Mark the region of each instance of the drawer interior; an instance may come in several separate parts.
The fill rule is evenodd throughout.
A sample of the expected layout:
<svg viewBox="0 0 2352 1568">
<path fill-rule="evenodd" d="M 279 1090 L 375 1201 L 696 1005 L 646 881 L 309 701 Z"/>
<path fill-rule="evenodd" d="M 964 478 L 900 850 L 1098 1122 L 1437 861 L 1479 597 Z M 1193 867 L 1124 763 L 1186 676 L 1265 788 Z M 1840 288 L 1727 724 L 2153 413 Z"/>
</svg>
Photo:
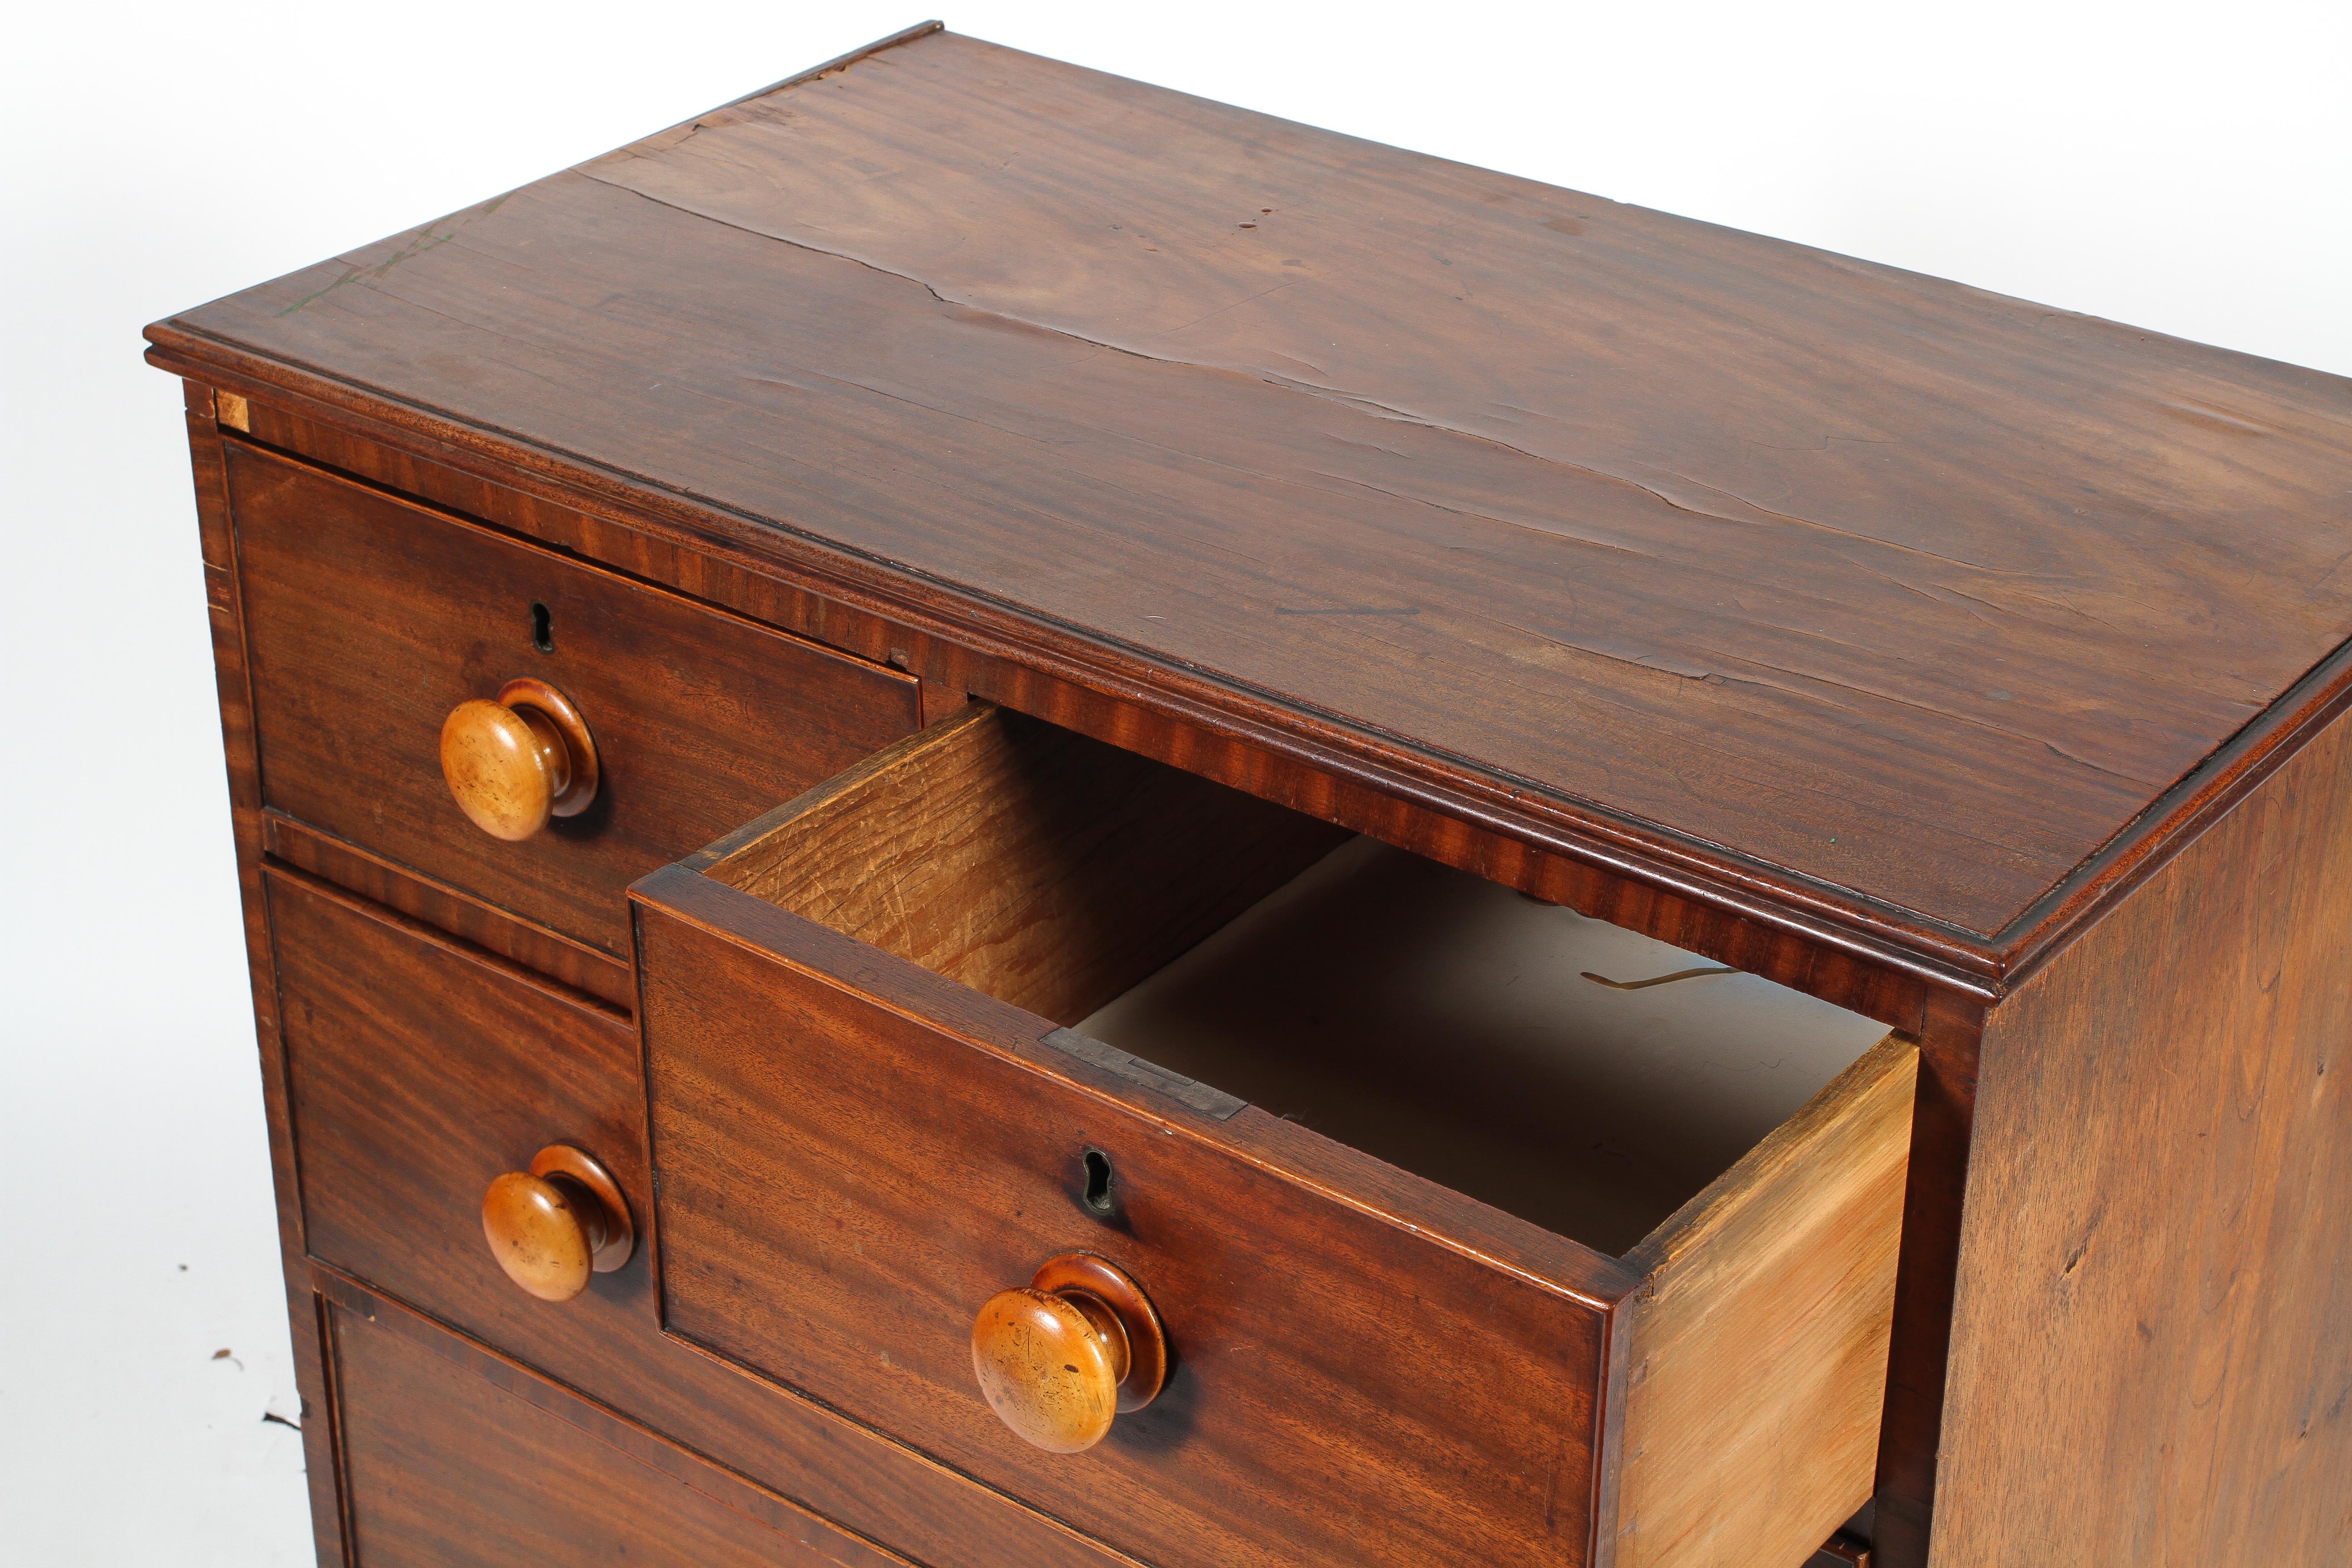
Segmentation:
<svg viewBox="0 0 2352 1568">
<path fill-rule="evenodd" d="M 1823 1002 L 1044 722 L 978 705 L 712 845 L 704 874 L 1604 1253 L 1625 1255 L 1885 1037 L 1885 1026 Z"/>
</svg>

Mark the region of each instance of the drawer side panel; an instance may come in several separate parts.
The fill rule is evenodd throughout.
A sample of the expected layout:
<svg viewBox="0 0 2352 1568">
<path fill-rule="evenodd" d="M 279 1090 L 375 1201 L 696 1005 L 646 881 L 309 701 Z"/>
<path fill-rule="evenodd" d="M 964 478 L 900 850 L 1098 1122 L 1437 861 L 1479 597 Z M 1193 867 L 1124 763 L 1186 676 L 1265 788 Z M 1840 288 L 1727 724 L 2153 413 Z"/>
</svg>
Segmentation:
<svg viewBox="0 0 2352 1568">
<path fill-rule="evenodd" d="M 1917 1062 L 1916 1043 L 1890 1035 L 1628 1258 L 1654 1269 L 1626 1310 L 1631 1342 L 1610 1568 L 1782 1568 L 1822 1542 L 1871 1497 L 1886 1374 Z"/>
</svg>

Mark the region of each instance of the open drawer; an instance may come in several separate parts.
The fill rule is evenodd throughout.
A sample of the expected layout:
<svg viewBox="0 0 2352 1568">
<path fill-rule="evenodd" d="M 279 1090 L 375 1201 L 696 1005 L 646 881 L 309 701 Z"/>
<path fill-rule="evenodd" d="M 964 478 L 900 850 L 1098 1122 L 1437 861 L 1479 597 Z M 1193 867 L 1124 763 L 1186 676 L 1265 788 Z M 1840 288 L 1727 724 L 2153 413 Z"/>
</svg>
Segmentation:
<svg viewBox="0 0 2352 1568">
<path fill-rule="evenodd" d="M 1912 1104 L 1915 1046 L 1867 1020 L 1749 976 L 1722 973 L 1630 988 L 1703 963 L 1685 953 L 1042 722 L 978 705 L 893 747 L 633 889 L 667 1331 L 803 1391 L 1149 1562 L 1166 1564 L 1797 1564 L 1868 1497 L 1872 1483 Z M 1163 1387 L 1082 1452 L 1046 1452 L 1001 1421 L 975 1381 L 975 1315 L 1052 1257 L 1108 1259 L 1147 1297 L 1168 1347 Z M 1083 1399 L 1098 1369 L 1053 1351 L 1038 1399 Z M 1107 1324 L 1097 1299 L 1087 1320 L 1128 1344 L 1131 1384 L 1152 1362 L 1131 1301 Z"/>
</svg>

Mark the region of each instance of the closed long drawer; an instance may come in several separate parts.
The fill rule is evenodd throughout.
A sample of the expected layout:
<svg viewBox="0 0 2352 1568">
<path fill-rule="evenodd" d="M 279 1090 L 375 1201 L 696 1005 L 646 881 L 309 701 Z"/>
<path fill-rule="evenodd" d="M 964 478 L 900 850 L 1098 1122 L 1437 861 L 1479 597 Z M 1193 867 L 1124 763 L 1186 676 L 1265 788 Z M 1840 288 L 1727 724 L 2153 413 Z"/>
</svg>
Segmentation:
<svg viewBox="0 0 2352 1568">
<path fill-rule="evenodd" d="M 324 1308 L 338 1399 L 338 1452 L 346 1488 L 349 1561 L 357 1568 L 512 1568 L 515 1564 L 625 1562 L 634 1568 L 893 1568 L 908 1560 L 826 1523 L 530 1374 L 515 1372 L 392 1306 L 371 1302 Z"/>
<path fill-rule="evenodd" d="M 620 959 L 628 952 L 623 892 L 629 881 L 913 730 L 918 683 L 911 679 L 251 447 L 230 443 L 226 459 L 265 803 L 277 811 Z M 593 758 L 594 789 L 585 794 L 588 757 L 567 759 L 583 791 L 577 813 L 553 816 L 520 842 L 495 837 L 461 812 L 443 774 L 443 726 L 461 703 L 494 700 L 517 679 L 541 682 L 572 707 Z"/>
<path fill-rule="evenodd" d="M 1699 964 L 1671 950 L 1047 725 L 979 706 L 898 745 L 634 889 L 666 1325 L 671 1334 L 810 1394 L 1148 1561 L 1168 1564 L 1591 1564 L 1787 1568 L 1802 1562 L 1871 1493 L 1916 1049 L 1875 1024 L 1749 977 L 1711 973 L 1646 985 Z"/>
<path fill-rule="evenodd" d="M 781 1493 L 940 1568 L 981 1568 L 1005 1561 L 1100 1568 L 1105 1556 L 1070 1532 L 801 1399 L 663 1336 L 656 1327 L 637 1037 L 625 1016 L 470 945 L 299 873 L 272 868 L 264 879 L 275 952 L 306 1248 L 320 1264 L 416 1309 Z M 484 1194 L 497 1176 L 524 1170 L 541 1149 L 562 1143 L 587 1152 L 610 1171 L 639 1234 L 629 1259 L 566 1301 L 527 1296 L 494 1259 L 483 1228 Z M 357 1507 L 371 1508 L 368 1475 L 353 1475 Z M 365 1392 L 346 1387 L 341 1396 L 357 1410 Z"/>
</svg>

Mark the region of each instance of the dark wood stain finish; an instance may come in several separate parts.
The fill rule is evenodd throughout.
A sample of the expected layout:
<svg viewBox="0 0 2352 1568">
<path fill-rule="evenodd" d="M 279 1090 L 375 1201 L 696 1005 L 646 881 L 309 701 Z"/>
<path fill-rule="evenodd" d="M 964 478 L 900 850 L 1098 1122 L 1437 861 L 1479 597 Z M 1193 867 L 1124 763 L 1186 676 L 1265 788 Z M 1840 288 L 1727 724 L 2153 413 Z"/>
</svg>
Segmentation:
<svg viewBox="0 0 2352 1568">
<path fill-rule="evenodd" d="M 914 680 L 520 544 L 269 454 L 233 445 L 227 459 L 257 711 L 264 795 L 270 807 L 617 957 L 627 953 L 620 892 L 628 882 L 916 727 Z M 522 843 L 501 842 L 471 826 L 450 796 L 438 757 L 441 725 L 452 709 L 527 674 L 552 683 L 579 707 L 595 738 L 603 775 L 595 803 Z M 552 652 L 534 647 L 534 605 L 550 609 Z"/>
<path fill-rule="evenodd" d="M 299 1180 L 289 1117 L 273 946 L 263 885 L 264 826 L 251 688 L 225 464 L 225 442 L 219 434 L 212 389 L 186 382 L 184 394 L 221 718 L 233 831 L 270 1151 L 282 1268 L 285 1277 L 314 1543 L 321 1565 L 344 1561 L 342 1507 L 331 1434 L 334 1406 L 329 1389 L 322 1322 L 307 1279 Z"/>
<path fill-rule="evenodd" d="M 771 1493 L 698 1462 L 671 1445 L 554 1389 L 482 1375 L 464 1346 L 388 1307 L 370 1302 L 359 1312 L 334 1303 L 326 1310 L 341 1402 L 341 1457 L 349 1485 L 353 1568 L 510 1568 L 510 1564 L 623 1562 L 652 1568 L 883 1568 L 908 1561 L 848 1534 Z"/>
<path fill-rule="evenodd" d="M 2352 1552 L 2352 731 L 2339 722 L 1994 1013 L 1983 1040 L 1973 1161 L 1952 1332 L 1951 1392 L 1934 1529 L 1937 1563 L 2335 1564 Z"/>
<path fill-rule="evenodd" d="M 1918 1028 L 1929 990 L 1927 975 L 1954 984 L 1952 973 L 1890 947 L 1764 902 L 1753 879 L 1734 887 L 1694 873 L 1688 865 L 1665 868 L 1633 856 L 1547 838 L 1514 810 L 1470 810 L 1458 802 L 1324 764 L 1324 760 L 1261 733 L 1235 734 L 1195 711 L 1148 706 L 1140 697 L 1117 698 L 1008 660 L 961 661 L 971 693 L 1249 793 L 1798 989 L 1906 1031 Z"/>
<path fill-rule="evenodd" d="M 2352 622 L 2326 582 L 2347 542 L 2330 518 L 2352 465 L 2345 382 L 1319 132 L 938 33 L 178 320 L 157 338 L 173 353 L 288 361 L 555 458 L 684 495 L 866 562 L 919 562 L 925 580 L 1096 641 L 1097 659 L 1207 672 L 1339 742 L 1398 736 L 1554 814 L 1643 823 L 1686 847 L 1717 845 L 1930 928 L 1990 941 L 2339 643 Z"/>
<path fill-rule="evenodd" d="M 1410 780 L 1394 766 L 1370 770 L 1260 717 L 1248 721 L 1136 679 L 1111 679 L 880 594 L 866 600 L 893 619 L 810 592 L 770 558 L 708 536 L 661 526 L 658 508 L 624 513 L 585 493 L 276 390 L 272 398 L 303 404 L 304 416 L 257 401 L 247 410 L 252 428 L 278 444 L 766 621 L 918 672 L 926 724 L 949 713 L 970 693 L 1036 716 L 1769 978 L 1908 1031 L 1918 1028 L 1928 975 L 1951 984 L 1968 953 L 1947 943 L 1927 959 L 1904 949 L 1875 925 L 1860 933 L 1842 924 L 1855 910 L 1820 897 L 1794 910 L 1768 895 L 1771 879 L 1756 870 L 1728 880 L 1694 860 L 1621 837 L 1603 844 L 1561 833 L 1499 791 L 1475 805 L 1462 796 L 1462 781 Z M 395 438 L 429 447 L 432 458 L 383 443 Z"/>
<path fill-rule="evenodd" d="M 1946 1371 L 1972 1131 L 1983 1007 L 1973 998 L 1936 992 L 1924 1020 L 1896 1290 L 1895 1324 L 1883 1416 L 1874 1541 L 1882 1550 L 1880 1563 L 1916 1568 L 1927 1561 L 1946 1401 Z"/>
<path fill-rule="evenodd" d="M 1061 1568 L 1098 1568 L 1113 1559 L 1064 1530 L 856 1426 L 661 1335 L 654 1318 L 652 1199 L 646 1182 L 635 1033 L 623 1016 L 468 945 L 297 873 L 273 869 L 267 878 L 284 1000 L 292 1133 L 299 1147 L 310 1255 L 342 1276 L 401 1300 L 782 1494 L 942 1568 L 980 1568 L 1008 1558 Z M 576 1142 L 613 1169 L 645 1238 L 630 1264 L 560 1306 L 528 1298 L 501 1272 L 484 1242 L 479 1208 L 488 1181 L 554 1140 Z"/>
<path fill-rule="evenodd" d="M 881 663 L 908 647 L 907 633 L 835 598 L 818 595 L 746 552 L 734 551 L 632 509 L 615 507 L 576 487 L 516 468 L 469 447 L 445 442 L 283 388 L 248 405 L 248 424 L 254 441 L 429 502 Z"/>
<path fill-rule="evenodd" d="M 662 1227 L 663 1321 L 670 1331 L 866 1419 L 1151 1562 L 1667 1563 L 1735 1542 L 1759 1563 L 1807 1550 L 1869 1498 L 1893 1301 L 1916 1047 L 1886 1036 L 1786 1122 L 1697 1195 L 1633 1227 L 1622 1262 L 1549 1230 L 1606 1224 L 1599 1205 L 1561 1197 L 1576 1135 L 1519 1112 L 1525 1083 L 1484 1082 L 1486 1061 L 1427 1074 L 1339 1051 L 1320 1072 L 1410 1085 L 1407 1137 L 1381 1117 L 1323 1132 L 1072 1039 L 1067 1030 L 1332 847 L 1327 825 L 1039 721 L 975 703 L 636 886 L 638 969 Z M 1043 1453 L 1009 1433 L 974 1391 L 973 1313 L 1045 1256 L 1095 1248 L 1129 1275 L 1168 1327 L 1176 1365 L 1165 1392 L 1076 1458 Z M 1092 1157 L 1120 1173 L 1107 1209 L 1085 1201 Z"/>
<path fill-rule="evenodd" d="M 531 923 L 455 889 L 429 879 L 274 812 L 263 812 L 264 847 L 270 857 L 459 937 L 617 1007 L 635 1008 L 634 978 L 628 964 L 585 944 Z"/>
<path fill-rule="evenodd" d="M 583 1496 L 642 1499 L 631 1555 L 875 1562 L 1073 1563 L 1124 1560 L 902 1445 L 657 1329 L 657 1243 L 561 1310 L 522 1299 L 481 1247 L 479 1186 L 571 1119 L 642 1195 L 646 1169 L 623 886 L 975 696 L 1759 973 L 1917 1036 L 1916 1100 L 1869 1561 L 1899 1567 L 2032 1561 L 2336 1563 L 2351 1532 L 2342 1256 L 2345 870 L 2352 383 L 1296 126 L 922 27 L 497 200 L 149 328 L 150 362 L 183 375 L 320 1562 L 507 1561 L 604 1550 Z M 940 1157 L 1013 1156 L 952 1213 L 990 1243 L 989 1291 L 1087 1229 L 1048 1215 L 1024 1127 L 1184 1125 L 1114 1078 L 1007 1034 L 1013 1016 L 677 869 L 644 883 L 652 940 L 752 997 L 751 954 L 781 959 L 792 1005 L 887 1057 L 922 1037 L 994 1051 L 995 1124 L 929 1128 Z M 1451 1449 L 1347 1403 L 1397 1378 L 1368 1319 L 1342 1366 L 1294 1332 L 1284 1352 L 1350 1416 L 1255 1410 L 1296 1451 L 1229 1486 L 1129 1499 L 1109 1532 L 1175 1563 L 1237 1519 L 1265 1560 L 1528 1544 L 1520 1471 L 1465 1514 L 1412 1510 L 1516 1461 L 1509 1428 Z M 527 672 L 576 697 L 614 762 L 613 799 L 523 845 L 493 843 L 458 816 L 432 753 L 447 709 Z M 1245 1209 L 1266 1182 L 1440 1219 L 1459 1257 L 1611 1302 L 1633 1275 L 1477 1205 L 1246 1111 L 1218 1192 Z M 1606 1517 L 1617 1427 L 1555 1402 L 1545 1523 Z M 784 1369 L 930 1421 L 945 1364 L 856 1368 Z M 1068 1486 L 953 1411 L 955 1462 L 1077 1514 Z M 740 1363 L 772 1344 L 712 1277 L 681 1278 L 686 1319 Z M 1266 1258 L 1209 1257 L 1173 1223 L 1130 1240 L 1172 1278 L 1272 1278 Z M 671 996 L 658 1027 L 751 1073 L 758 1045 Z M 1378 1451 L 1423 1465 L 1423 1492 L 1352 1491 L 1315 1467 Z M 512 1512 L 492 1431 L 554 1456 Z M 1242 1516 L 1278 1478 L 1328 1510 L 1307 1526 Z M 848 1060 L 821 1091 L 919 1115 Z M 1185 1417 L 1182 1324 L 1177 1384 L 1126 1434 Z M 759 1257 L 778 1244 L 737 1218 L 707 1236 Z M 530 647 L 529 604 L 555 608 L 557 654 Z M 1507 1427 L 1525 1387 L 1464 1394 Z M 1569 1350 L 1625 1373 L 1625 1333 Z M 937 1279 L 875 1314 L 938 1309 Z M 451 1337 L 376 1298 L 382 1290 L 477 1338 Z"/>
<path fill-rule="evenodd" d="M 1976 987 L 1999 970 L 1948 933 L 1923 945 L 1854 901 L 1811 885 L 1794 891 L 1762 864 L 1733 868 L 1621 824 L 1590 823 L 1569 831 L 1515 790 L 1463 776 L 1407 748 L 1390 746 L 1374 763 L 1305 735 L 1281 703 L 1205 700 L 1171 672 L 1139 665 L 1111 668 L 1044 651 L 1031 625 L 970 605 L 946 605 L 881 573 L 845 581 L 841 565 L 771 530 L 754 530 L 756 550 L 667 494 L 625 485 L 606 495 L 462 445 L 455 428 L 426 436 L 275 385 L 248 409 L 250 427 L 271 443 L 784 627 L 919 674 L 926 724 L 949 713 L 970 693 L 1182 767 L 1833 1001 L 1897 1027 L 1916 1028 L 1927 978 Z M 292 382 L 329 390 L 299 372 L 283 372 Z"/>
<path fill-rule="evenodd" d="M 662 1202 L 664 1320 L 670 1331 L 897 1433 L 920 1434 L 930 1452 L 1150 1562 L 1170 1564 L 1584 1563 L 1588 1559 L 1606 1317 L 1635 1280 L 1612 1262 L 1326 1142 L 1252 1106 L 1207 1135 L 1173 1108 L 1158 1118 L 1070 1081 L 1087 1069 L 1039 1044 L 1044 1021 L 719 884 L 672 869 L 643 883 L 637 935 Z M 972 1385 L 971 1324 L 978 1306 L 1056 1253 L 1091 1248 L 1130 1272 L 1166 1318 L 1174 1364 L 1166 1390 L 1082 1457 L 1041 1453 L 1002 1426 Z M 1087 1148 L 1108 1152 L 1125 1194 L 1113 1224 L 1087 1213 L 1077 1198 Z"/>
</svg>

